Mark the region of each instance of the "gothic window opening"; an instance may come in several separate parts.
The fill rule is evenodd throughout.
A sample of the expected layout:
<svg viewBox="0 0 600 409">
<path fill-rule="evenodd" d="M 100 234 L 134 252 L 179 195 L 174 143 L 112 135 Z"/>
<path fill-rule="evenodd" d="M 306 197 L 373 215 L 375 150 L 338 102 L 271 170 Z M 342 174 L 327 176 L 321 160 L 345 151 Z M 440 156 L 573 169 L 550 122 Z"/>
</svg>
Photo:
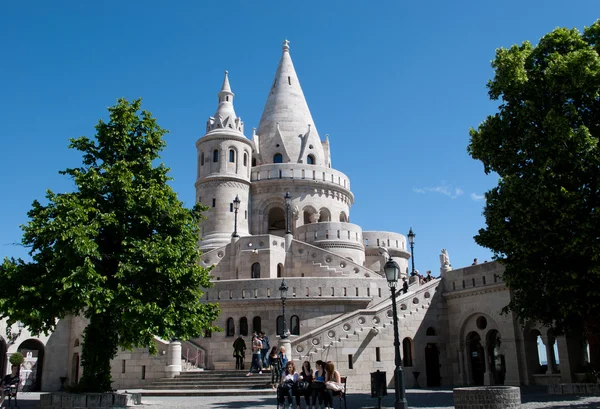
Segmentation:
<svg viewBox="0 0 600 409">
<path fill-rule="evenodd" d="M 413 366 L 412 345 L 412 340 L 408 337 L 403 339 L 402 344 L 402 348 L 403 352 L 402 354 L 403 362 L 403 366 L 406 367 L 411 367 Z"/>
<path fill-rule="evenodd" d="M 247 164 L 248 154 L 246 153 L 244 153 L 243 160 L 243 166 L 247 166 Z"/>
<path fill-rule="evenodd" d="M 231 317 L 227 319 L 226 328 L 226 336 L 231 337 L 235 335 L 235 328 L 234 319 Z"/>
<path fill-rule="evenodd" d="M 279 278 L 283 277 L 283 266 L 281 263 L 277 265 L 277 277 Z"/>
<path fill-rule="evenodd" d="M 219 161 L 219 151 L 215 149 L 213 152 L 213 162 L 216 163 Z"/>
<path fill-rule="evenodd" d="M 282 154 L 278 153 L 274 155 L 273 159 L 273 163 L 283 163 L 283 158 Z"/>
<path fill-rule="evenodd" d="M 307 158 L 307 164 L 312 165 L 316 164 L 315 163 L 315 160 L 313 155 L 308 155 Z"/>
<path fill-rule="evenodd" d="M 262 319 L 258 316 L 255 316 L 253 319 L 253 332 L 257 332 L 258 333 L 262 331 L 261 320 Z"/>
<path fill-rule="evenodd" d="M 235 151 L 232 149 L 230 149 L 229 152 L 229 161 L 230 163 L 234 163 L 235 161 Z"/>
<path fill-rule="evenodd" d="M 245 336 L 249 335 L 248 334 L 248 321 L 246 317 L 242 317 L 241 319 L 240 317 L 239 329 L 240 327 L 240 335 Z"/>
<path fill-rule="evenodd" d="M 260 264 L 258 263 L 254 263 L 251 268 L 251 278 L 260 278 Z"/>
<path fill-rule="evenodd" d="M 300 335 L 300 327 L 299 318 L 297 315 L 293 315 L 290 319 L 290 331 L 291 335 Z"/>
</svg>

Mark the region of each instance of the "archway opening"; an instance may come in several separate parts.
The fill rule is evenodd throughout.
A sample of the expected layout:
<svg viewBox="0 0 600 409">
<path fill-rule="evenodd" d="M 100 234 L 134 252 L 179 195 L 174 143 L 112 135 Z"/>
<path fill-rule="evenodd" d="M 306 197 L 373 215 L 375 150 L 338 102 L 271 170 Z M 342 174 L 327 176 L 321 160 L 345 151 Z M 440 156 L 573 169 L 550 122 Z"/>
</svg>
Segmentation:
<svg viewBox="0 0 600 409">
<path fill-rule="evenodd" d="M 438 387 L 441 385 L 440 366 L 439 358 L 440 354 L 437 344 L 433 343 L 428 343 L 425 349 L 426 371 L 426 381 L 428 387 Z"/>
<path fill-rule="evenodd" d="M 467 335 L 466 341 L 470 360 L 469 358 L 472 380 L 472 384 L 478 386 L 484 386 L 485 362 L 485 355 L 483 346 L 481 344 L 481 338 L 478 333 L 472 332 Z"/>
<path fill-rule="evenodd" d="M 24 391 L 40 391 L 42 382 L 42 373 L 44 357 L 44 345 L 39 340 L 33 339 L 29 339 L 20 344 L 17 350 L 23 355 L 25 359 L 21 368 L 21 380 L 25 379 Z"/>
<path fill-rule="evenodd" d="M 268 228 L 269 234 L 282 235 L 285 231 L 286 226 L 285 213 L 283 208 L 275 207 L 270 209 L 268 217 Z"/>
</svg>

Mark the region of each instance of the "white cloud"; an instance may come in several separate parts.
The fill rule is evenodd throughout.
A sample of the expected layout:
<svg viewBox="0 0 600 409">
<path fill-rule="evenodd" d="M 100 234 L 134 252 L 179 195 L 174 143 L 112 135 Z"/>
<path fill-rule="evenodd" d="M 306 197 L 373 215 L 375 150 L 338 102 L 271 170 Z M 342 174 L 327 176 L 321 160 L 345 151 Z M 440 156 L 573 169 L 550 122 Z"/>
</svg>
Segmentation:
<svg viewBox="0 0 600 409">
<path fill-rule="evenodd" d="M 413 188 L 414 192 L 422 194 L 431 193 L 439 193 L 446 196 L 450 197 L 451 199 L 455 199 L 463 194 L 465 192 L 459 188 L 453 188 L 449 185 L 439 185 L 439 186 L 424 188 Z"/>
<path fill-rule="evenodd" d="M 483 200 L 486 197 L 483 195 L 478 195 L 475 193 L 471 193 L 470 197 L 471 197 L 472 200 L 477 201 Z"/>
</svg>

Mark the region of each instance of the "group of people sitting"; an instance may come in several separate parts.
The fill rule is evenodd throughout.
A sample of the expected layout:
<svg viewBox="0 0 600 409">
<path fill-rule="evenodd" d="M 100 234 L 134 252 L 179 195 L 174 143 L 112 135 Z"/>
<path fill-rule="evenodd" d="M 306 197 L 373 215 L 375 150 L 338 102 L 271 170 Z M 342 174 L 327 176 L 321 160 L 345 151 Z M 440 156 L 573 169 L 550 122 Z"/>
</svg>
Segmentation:
<svg viewBox="0 0 600 409">
<path fill-rule="evenodd" d="M 336 370 L 332 361 L 324 362 L 318 359 L 315 364 L 316 368 L 313 372 L 309 361 L 304 361 L 300 372 L 297 372 L 293 361 L 286 362 L 281 373 L 279 385 L 277 389 L 278 409 L 285 409 L 286 397 L 289 409 L 293 409 L 294 406 L 293 399 L 295 395 L 295 401 L 296 409 L 300 408 L 301 397 L 304 397 L 306 404 L 306 408 L 316 409 L 317 405 L 326 409 L 333 408 L 333 396 L 334 392 L 343 390 L 340 373 Z"/>
</svg>

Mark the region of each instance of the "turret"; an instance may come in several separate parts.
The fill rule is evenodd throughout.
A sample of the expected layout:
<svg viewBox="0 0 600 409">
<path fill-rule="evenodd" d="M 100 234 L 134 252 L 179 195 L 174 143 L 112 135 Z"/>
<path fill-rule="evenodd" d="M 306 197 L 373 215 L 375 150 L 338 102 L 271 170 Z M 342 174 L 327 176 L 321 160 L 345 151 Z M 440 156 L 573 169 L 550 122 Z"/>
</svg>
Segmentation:
<svg viewBox="0 0 600 409">
<path fill-rule="evenodd" d="M 218 106 L 214 117 L 210 117 L 206 126 L 206 134 L 196 142 L 198 157 L 196 188 L 196 200 L 210 208 L 204 215 L 208 217 L 201 224 L 201 239 L 200 246 L 204 251 L 220 247 L 230 242 L 234 229 L 235 211 L 233 202 L 236 196 L 241 200 L 237 216 L 237 233 L 241 236 L 247 235 L 249 222 L 250 173 L 252 154 L 252 142 L 243 135 L 243 121 L 236 115 L 233 104 L 234 94 L 231 90 L 227 70 L 225 74 L 221 89 L 218 94 Z"/>
</svg>

